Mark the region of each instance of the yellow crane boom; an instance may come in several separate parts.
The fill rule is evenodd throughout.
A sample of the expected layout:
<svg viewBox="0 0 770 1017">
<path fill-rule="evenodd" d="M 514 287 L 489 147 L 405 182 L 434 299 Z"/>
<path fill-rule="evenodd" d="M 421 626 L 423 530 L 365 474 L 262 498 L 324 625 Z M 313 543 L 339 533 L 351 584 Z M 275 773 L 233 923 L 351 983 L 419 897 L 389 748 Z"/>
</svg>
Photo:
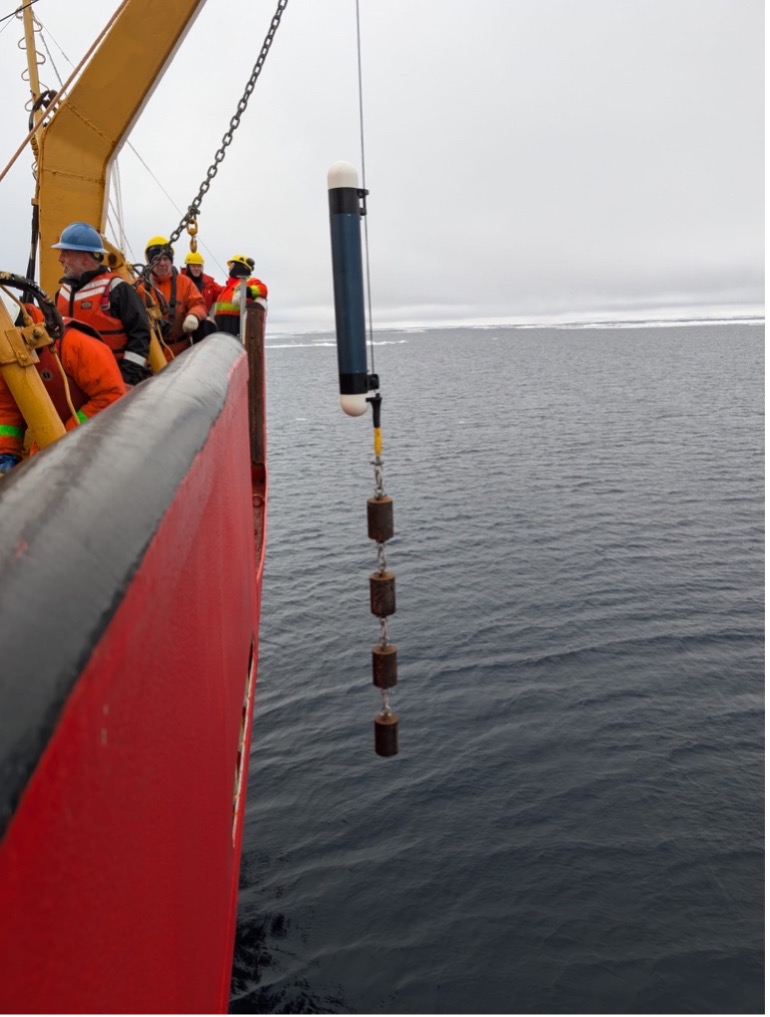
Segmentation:
<svg viewBox="0 0 770 1017">
<path fill-rule="evenodd" d="M 158 0 L 125 0 L 91 58 L 53 116 L 49 125 L 38 133 L 39 152 L 37 201 L 40 207 L 40 283 L 49 294 L 56 290 L 61 273 L 56 251 L 50 250 L 64 227 L 72 221 L 88 221 L 103 233 L 106 221 L 110 165 L 184 37 L 206 0 L 163 0 L 162 16 L 158 16 Z"/>
</svg>

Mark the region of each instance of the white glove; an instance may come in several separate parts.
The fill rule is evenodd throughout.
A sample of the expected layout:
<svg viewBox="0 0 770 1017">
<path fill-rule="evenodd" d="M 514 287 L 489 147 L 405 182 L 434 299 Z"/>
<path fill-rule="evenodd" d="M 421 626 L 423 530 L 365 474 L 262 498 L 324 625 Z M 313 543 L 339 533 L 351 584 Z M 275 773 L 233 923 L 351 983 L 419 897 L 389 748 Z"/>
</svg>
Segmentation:
<svg viewBox="0 0 770 1017">
<path fill-rule="evenodd" d="M 188 333 L 195 331 L 199 325 L 199 319 L 193 314 L 188 314 L 184 320 L 183 325 L 183 332 Z"/>
</svg>

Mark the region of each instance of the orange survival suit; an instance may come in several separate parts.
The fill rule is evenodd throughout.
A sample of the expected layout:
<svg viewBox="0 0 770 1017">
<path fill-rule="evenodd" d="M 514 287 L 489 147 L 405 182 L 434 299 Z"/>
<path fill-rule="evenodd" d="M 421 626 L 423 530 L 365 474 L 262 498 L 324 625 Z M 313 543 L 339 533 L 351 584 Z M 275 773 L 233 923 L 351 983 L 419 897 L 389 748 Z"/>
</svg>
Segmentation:
<svg viewBox="0 0 770 1017">
<path fill-rule="evenodd" d="M 240 327 L 241 293 L 241 283 L 245 284 L 247 302 L 251 303 L 259 298 L 267 299 L 268 289 L 266 284 L 256 277 L 237 277 L 229 276 L 214 303 L 212 310 L 217 326 L 220 330 L 231 334 L 238 335 Z"/>
<path fill-rule="evenodd" d="M 126 393 L 126 387 L 117 363 L 110 349 L 90 327 L 65 317 L 65 334 L 52 345 L 37 350 L 39 361 L 35 366 L 67 432 L 92 417 Z M 0 454 L 22 456 L 26 424 L 4 380 L 0 375 Z M 64 382 L 52 349 L 56 351 L 67 378 L 71 400 L 76 410 L 77 420 L 73 419 L 71 410 L 67 401 Z M 45 319 L 39 309 L 31 305 L 24 305 L 35 322 L 41 322 Z M 34 444 L 30 452 L 39 451 Z"/>
<path fill-rule="evenodd" d="M 191 314 L 199 318 L 199 323 L 207 317 L 207 310 L 204 298 L 190 278 L 182 274 L 174 267 L 170 276 L 163 279 L 151 274 L 152 287 L 161 294 L 165 302 L 161 307 L 169 324 L 168 330 L 164 337 L 164 341 L 175 357 L 192 345 L 192 337 L 184 334 L 182 325 L 187 315 Z M 145 296 L 144 283 L 137 287 L 140 295 Z M 153 299 L 158 300 L 157 295 L 151 288 Z"/>
</svg>

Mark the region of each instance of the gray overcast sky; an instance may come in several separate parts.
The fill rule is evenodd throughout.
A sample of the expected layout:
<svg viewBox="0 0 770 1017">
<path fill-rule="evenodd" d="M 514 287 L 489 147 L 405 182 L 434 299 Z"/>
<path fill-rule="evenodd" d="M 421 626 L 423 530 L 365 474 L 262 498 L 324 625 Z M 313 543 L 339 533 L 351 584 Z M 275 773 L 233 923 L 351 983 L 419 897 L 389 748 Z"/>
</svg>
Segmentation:
<svg viewBox="0 0 770 1017">
<path fill-rule="evenodd" d="M 764 270 L 764 8 L 762 0 L 360 0 L 369 245 L 374 325 L 462 320 L 655 316 L 661 313 L 762 314 Z M 334 327 L 326 185 L 327 168 L 341 158 L 360 166 L 355 0 L 290 0 L 267 63 L 232 145 L 203 205 L 199 232 L 210 272 L 221 279 L 230 254 L 250 253 L 269 288 L 272 329 Z M 173 205 L 128 146 L 119 161 L 124 221 L 132 257 L 138 260 L 149 236 L 172 231 L 197 191 L 250 74 L 275 7 L 274 0 L 208 0 L 133 131 L 130 141 L 173 200 Z M 39 0 L 33 10 L 50 34 L 51 56 L 63 78 L 77 61 L 117 5 L 117 0 Z M 4 98 L 0 169 L 26 134 L 19 21 L 0 22 L 0 77 Z M 0 268 L 19 272 L 27 264 L 31 154 L 25 153 L 1 186 L 3 213 Z M 41 74 L 47 86 L 59 84 L 48 63 Z M 1 0 L 0 15 L 14 10 L 19 0 Z"/>
</svg>

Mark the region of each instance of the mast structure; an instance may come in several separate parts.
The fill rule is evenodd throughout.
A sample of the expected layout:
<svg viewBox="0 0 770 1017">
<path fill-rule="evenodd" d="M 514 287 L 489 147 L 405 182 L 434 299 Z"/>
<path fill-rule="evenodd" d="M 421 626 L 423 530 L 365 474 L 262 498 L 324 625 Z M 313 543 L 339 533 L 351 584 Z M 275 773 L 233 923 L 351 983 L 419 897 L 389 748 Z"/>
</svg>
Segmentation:
<svg viewBox="0 0 770 1017">
<path fill-rule="evenodd" d="M 23 21 L 27 58 L 28 76 L 31 94 L 31 126 L 38 127 L 44 114 L 37 104 L 41 94 L 40 81 L 38 72 L 39 64 L 37 58 L 37 51 L 35 40 L 34 18 L 31 5 L 26 5 L 23 9 Z M 38 133 L 31 138 L 31 143 L 36 159 L 39 157 Z"/>
</svg>

